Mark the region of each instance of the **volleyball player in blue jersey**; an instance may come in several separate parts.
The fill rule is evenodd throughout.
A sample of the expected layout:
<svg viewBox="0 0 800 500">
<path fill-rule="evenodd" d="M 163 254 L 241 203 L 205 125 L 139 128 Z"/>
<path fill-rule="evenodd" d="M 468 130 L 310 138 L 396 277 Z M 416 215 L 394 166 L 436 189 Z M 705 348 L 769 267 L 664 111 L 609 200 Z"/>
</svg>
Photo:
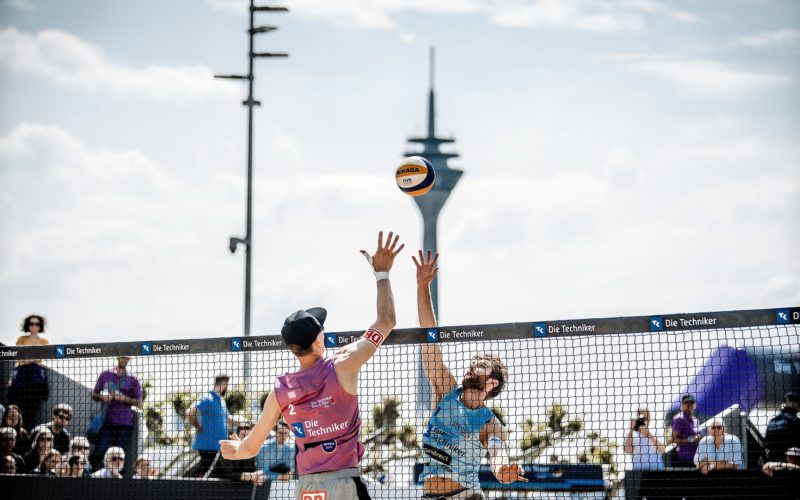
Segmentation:
<svg viewBox="0 0 800 500">
<path fill-rule="evenodd" d="M 506 443 L 509 434 L 494 413 L 485 405 L 485 401 L 500 395 L 508 378 L 507 368 L 500 358 L 490 353 L 476 354 L 472 359 L 468 370 L 459 385 L 454 375 L 445 364 L 439 344 L 423 344 L 423 368 L 433 388 L 433 403 L 435 407 L 423 436 L 424 466 L 422 475 L 424 499 L 479 500 L 484 498 L 478 478 L 478 472 L 482 458 L 489 452 L 491 469 L 498 481 L 505 483 L 524 480 L 522 467 L 509 461 Z M 426 328 L 436 327 L 436 320 L 431 301 L 430 284 L 438 272 L 436 265 L 438 253 L 432 259 L 430 250 L 425 255 L 419 250 L 419 261 L 412 257 L 417 269 L 417 298 L 420 326 Z"/>
</svg>

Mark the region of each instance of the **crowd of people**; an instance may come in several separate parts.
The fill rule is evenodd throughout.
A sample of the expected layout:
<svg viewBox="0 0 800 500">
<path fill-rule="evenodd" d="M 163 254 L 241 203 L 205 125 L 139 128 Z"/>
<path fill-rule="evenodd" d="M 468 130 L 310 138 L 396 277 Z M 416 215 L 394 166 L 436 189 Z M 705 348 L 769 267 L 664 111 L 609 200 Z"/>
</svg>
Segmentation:
<svg viewBox="0 0 800 500">
<path fill-rule="evenodd" d="M 681 399 L 680 411 L 673 417 L 671 430 L 673 447 L 670 466 L 695 468 L 704 475 L 716 470 L 740 470 L 746 468 L 747 461 L 739 438 L 726 432 L 725 421 L 719 417 L 709 420 L 705 430 L 701 431 L 696 414 L 696 401 L 692 395 L 686 394 Z M 777 471 L 800 471 L 800 418 L 797 413 L 800 408 L 800 398 L 794 391 L 784 395 L 781 412 L 769 422 L 765 436 L 766 460 L 761 469 L 765 475 L 772 476 Z M 666 458 L 667 448 L 664 438 L 650 428 L 650 410 L 642 405 L 637 411 L 626 434 L 623 448 L 625 453 L 631 456 L 633 470 L 665 470 L 667 462 Z"/>
<path fill-rule="evenodd" d="M 86 434 L 73 436 L 69 429 L 74 413 L 73 408 L 68 403 L 59 403 L 53 407 L 50 421 L 31 426 L 28 422 L 37 422 L 43 404 L 51 396 L 47 373 L 40 359 L 17 361 L 7 388 L 5 405 L 0 405 L 0 474 L 28 474 L 71 477 L 121 478 L 126 468 L 125 450 L 134 433 L 135 407 L 141 407 L 143 396 L 142 387 L 137 377 L 128 371 L 129 356 L 118 356 L 116 366 L 99 374 L 90 398 L 103 404 L 102 410 L 90 420 Z M 231 463 L 221 458 L 209 475 L 209 468 L 219 452 L 219 441 L 228 438 L 227 430 L 232 427 L 243 439 L 252 428 L 251 422 L 232 419 L 225 405 L 224 398 L 230 377 L 221 373 L 216 378 L 214 387 L 191 406 L 187 413 L 188 422 L 196 429 L 192 447 L 199 453 L 199 464 L 192 473 L 197 476 L 239 480 L 262 484 L 266 480 L 287 480 L 294 470 L 294 445 L 289 443 L 287 426 L 283 421 L 276 428 L 275 437 L 251 463 Z M 49 345 L 48 339 L 40 335 L 45 333 L 45 317 L 31 314 L 22 321 L 22 334 L 15 344 L 24 346 Z M 151 457 L 140 454 L 133 463 L 132 478 L 152 478 L 158 476 L 159 470 L 151 466 Z"/>
<path fill-rule="evenodd" d="M 70 404 L 60 403 L 53 406 L 50 421 L 33 425 L 50 393 L 46 370 L 39 359 L 17 361 L 8 384 L 6 406 L 0 405 L 0 474 L 31 474 L 51 476 L 110 478 L 123 477 L 126 466 L 125 450 L 132 435 L 135 421 L 134 407 L 141 407 L 143 396 L 142 387 L 136 376 L 128 371 L 129 356 L 118 356 L 116 366 L 99 374 L 90 398 L 103 404 L 103 411 L 93 418 L 85 436 L 72 436 L 69 428 L 74 412 Z M 232 417 L 224 401 L 231 377 L 221 372 L 214 379 L 214 385 L 186 410 L 186 419 L 194 430 L 192 447 L 199 457 L 191 475 L 263 484 L 265 480 L 282 481 L 296 477 L 296 447 L 290 439 L 290 427 L 283 419 L 279 419 L 256 456 L 241 460 L 230 460 L 222 457 L 220 443 L 228 439 L 228 430 L 233 429 L 238 440 L 244 441 L 253 429 L 253 422 Z M 623 451 L 630 455 L 633 470 L 664 470 L 667 466 L 693 468 L 706 475 L 716 470 L 745 469 L 747 461 L 739 438 L 726 432 L 724 419 L 712 418 L 701 431 L 696 414 L 697 403 L 691 393 L 681 397 L 680 410 L 672 419 L 670 440 L 673 445 L 669 460 L 665 460 L 668 448 L 667 440 L 651 422 L 651 412 L 647 406 L 638 407 L 624 440 Z M 800 471 L 800 397 L 794 392 L 785 394 L 780 413 L 769 422 L 765 437 L 766 454 L 762 469 L 765 475 L 772 476 L 778 471 Z M 31 314 L 23 320 L 18 345 L 47 345 L 45 317 Z M 140 455 L 133 463 L 133 478 L 153 478 L 159 473 L 147 455 Z"/>
</svg>

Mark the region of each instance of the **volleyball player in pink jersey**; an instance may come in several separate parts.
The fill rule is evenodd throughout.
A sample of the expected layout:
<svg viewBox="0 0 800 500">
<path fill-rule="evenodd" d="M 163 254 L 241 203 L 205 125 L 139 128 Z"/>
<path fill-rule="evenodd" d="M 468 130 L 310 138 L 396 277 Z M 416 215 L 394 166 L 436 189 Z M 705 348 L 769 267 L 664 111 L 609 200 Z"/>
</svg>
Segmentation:
<svg viewBox="0 0 800 500">
<path fill-rule="evenodd" d="M 398 244 L 399 237 L 390 232 L 385 242 L 380 231 L 376 253 L 371 256 L 365 251 L 361 251 L 372 265 L 377 281 L 377 319 L 359 340 L 339 349 L 332 357 L 324 358 L 323 326 L 327 313 L 322 307 L 298 311 L 286 318 L 281 334 L 287 347 L 298 359 L 300 370 L 277 377 L 274 388 L 265 402 L 262 414 L 251 433 L 243 441 L 234 435 L 220 442 L 222 457 L 233 460 L 250 458 L 256 455 L 281 414 L 294 434 L 298 452 L 296 458 L 300 478 L 296 487 L 296 500 L 361 500 L 370 498 L 357 468 L 365 449 L 360 440 L 361 419 L 359 415 L 357 387 L 360 368 L 371 358 L 395 326 L 395 312 L 389 274 L 395 258 L 404 247 Z"/>
</svg>

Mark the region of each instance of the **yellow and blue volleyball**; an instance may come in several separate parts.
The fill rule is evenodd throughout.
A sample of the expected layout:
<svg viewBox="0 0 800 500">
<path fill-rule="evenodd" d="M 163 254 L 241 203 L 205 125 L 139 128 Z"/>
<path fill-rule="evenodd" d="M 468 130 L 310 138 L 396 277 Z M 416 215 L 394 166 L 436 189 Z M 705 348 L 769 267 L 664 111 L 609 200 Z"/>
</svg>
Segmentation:
<svg viewBox="0 0 800 500">
<path fill-rule="evenodd" d="M 396 182 L 401 191 L 411 196 L 418 196 L 423 195 L 429 191 L 433 186 L 435 181 L 435 171 L 431 163 L 425 158 L 418 156 L 412 156 L 404 159 L 397 168 L 396 173 Z"/>
</svg>

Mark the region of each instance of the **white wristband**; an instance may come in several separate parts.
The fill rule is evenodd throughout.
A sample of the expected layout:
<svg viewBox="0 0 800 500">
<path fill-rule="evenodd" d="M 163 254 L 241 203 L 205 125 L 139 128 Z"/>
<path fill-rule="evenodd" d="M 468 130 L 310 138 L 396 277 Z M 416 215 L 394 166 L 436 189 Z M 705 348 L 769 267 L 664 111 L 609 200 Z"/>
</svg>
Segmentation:
<svg viewBox="0 0 800 500">
<path fill-rule="evenodd" d="M 375 272 L 376 281 L 384 280 L 384 279 L 388 280 L 389 278 L 389 273 L 388 271 L 384 271 L 382 272 Z"/>
</svg>

